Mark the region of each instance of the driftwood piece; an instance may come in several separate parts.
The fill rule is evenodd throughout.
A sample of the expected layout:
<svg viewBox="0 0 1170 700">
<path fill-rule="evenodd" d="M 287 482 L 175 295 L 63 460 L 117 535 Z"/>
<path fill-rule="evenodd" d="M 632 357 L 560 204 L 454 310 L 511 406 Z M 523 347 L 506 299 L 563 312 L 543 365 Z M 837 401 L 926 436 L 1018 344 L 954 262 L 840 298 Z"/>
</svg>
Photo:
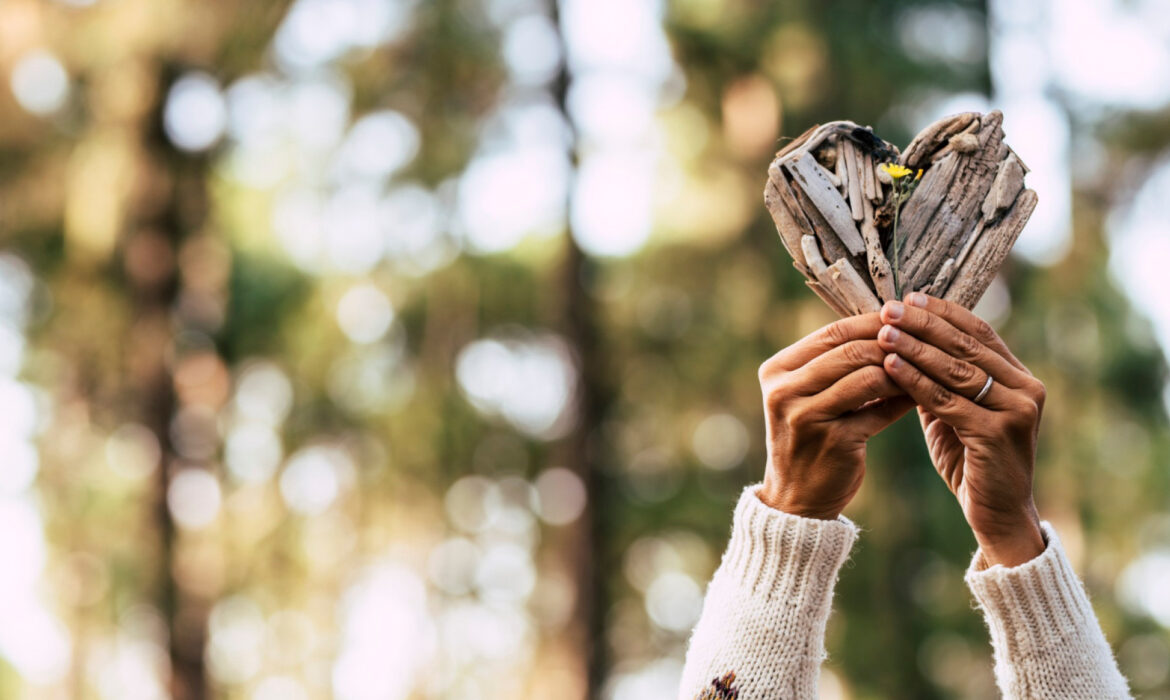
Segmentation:
<svg viewBox="0 0 1170 700">
<path fill-rule="evenodd" d="M 776 153 L 775 160 L 778 160 L 795 150 L 802 147 L 822 125 L 816 124 L 811 127 L 799 136 L 794 139 L 787 144 Z"/>
<path fill-rule="evenodd" d="M 863 161 L 862 165 L 864 178 L 864 195 L 873 205 L 881 201 L 881 189 L 876 179 L 874 161 L 872 155 L 867 153 L 863 157 Z"/>
<path fill-rule="evenodd" d="M 880 310 L 882 303 L 874 294 L 863 277 L 847 259 L 842 258 L 829 265 L 826 273 L 836 291 L 853 311 L 858 314 L 873 312 Z"/>
<path fill-rule="evenodd" d="M 938 163 L 932 171 L 951 163 L 955 173 L 931 217 L 911 216 L 911 209 L 918 192 L 907 203 L 903 211 L 905 226 L 905 246 L 899 265 L 903 291 L 918 290 L 930 284 L 947 258 L 956 256 L 980 219 L 982 206 L 996 176 L 1000 162 L 1008 153 L 1003 143 L 1002 116 L 999 112 L 992 112 L 981 120 L 982 125 L 977 135 L 978 149 L 969 153 L 954 152 Z"/>
<path fill-rule="evenodd" d="M 849 192 L 849 177 L 846 165 L 846 160 L 842 155 L 841 147 L 838 147 L 837 158 L 835 162 L 835 171 L 841 183 L 838 187 L 839 192 L 844 196 L 847 196 Z"/>
<path fill-rule="evenodd" d="M 861 224 L 861 231 L 866 244 L 867 266 L 869 274 L 878 297 L 883 301 L 896 300 L 897 296 L 893 281 L 891 265 L 882 249 L 879 232 L 874 222 L 873 204 L 866 198 L 863 205 L 863 220 Z"/>
<path fill-rule="evenodd" d="M 828 223 L 851 254 L 858 255 L 864 252 L 864 244 L 844 200 L 828 178 L 827 173 L 815 160 L 811 155 L 806 153 L 785 163 L 785 167 Z M 844 147 L 846 153 L 850 152 L 851 146 L 847 140 L 842 140 L 839 150 Z"/>
<path fill-rule="evenodd" d="M 864 176 L 859 163 L 857 151 L 853 144 L 845 139 L 842 144 L 842 155 L 848 175 L 848 184 L 847 191 L 851 216 L 854 222 L 860 222 L 864 218 L 862 205 Z"/>
<path fill-rule="evenodd" d="M 935 122 L 918 134 L 907 148 L 899 159 L 900 163 L 913 170 L 926 167 L 932 154 L 945 145 L 950 137 L 963 131 L 979 120 L 980 116 L 977 112 L 968 112 L 954 115 Z"/>
<path fill-rule="evenodd" d="M 770 174 L 770 182 L 774 187 L 775 193 L 779 195 L 780 201 L 786 208 L 799 229 L 801 235 L 814 235 L 813 227 L 787 180 L 777 166 Z M 799 247 L 799 241 L 788 239 L 794 247 Z M 767 198 L 764 204 L 768 204 Z"/>
<path fill-rule="evenodd" d="M 777 183 L 770 179 L 765 188 L 765 204 L 772 217 L 782 242 L 785 248 L 799 266 L 798 269 L 805 267 L 805 262 L 800 246 L 800 239 L 803 233 L 793 213 L 781 198 Z M 798 212 L 799 216 L 803 219 L 803 212 Z"/>
<path fill-rule="evenodd" d="M 963 264 L 956 273 L 954 280 L 942 298 L 955 302 L 967 308 L 973 308 L 991 283 L 1035 208 L 1038 198 L 1034 190 L 1027 189 L 1022 192 L 1008 212 L 996 223 L 986 228 Z"/>
<path fill-rule="evenodd" d="M 854 315 L 855 312 L 847 307 L 830 292 L 825 286 L 814 280 L 810 279 L 806 279 L 806 285 L 811 289 L 832 309 L 840 316 L 843 317 Z"/>
<path fill-rule="evenodd" d="M 802 252 L 808 263 L 808 269 L 812 274 L 813 279 L 808 281 L 810 287 L 824 299 L 836 310 L 847 310 L 843 315 L 851 315 L 855 313 L 851 304 L 846 302 L 841 291 L 834 283 L 829 273 L 827 265 L 820 251 L 816 237 L 812 235 L 802 237 L 801 246 Z"/>
<path fill-rule="evenodd" d="M 817 207 L 812 203 L 807 194 L 797 183 L 793 182 L 791 190 L 811 225 L 813 233 L 824 250 L 827 258 L 833 260 L 851 255 L 849 250 L 836 234 L 831 226 Z"/>
<path fill-rule="evenodd" d="M 770 167 L 764 198 L 782 241 L 810 288 L 840 315 L 878 310 L 882 301 L 895 298 L 892 269 L 897 264 L 903 292 L 916 289 L 954 300 L 970 309 L 985 291 L 1035 207 L 1036 193 L 1024 187 L 1027 168 L 1003 141 L 1002 114 L 994 112 L 984 115 L 970 113 L 944 118 L 924 129 L 900 157 L 897 148 L 875 136 L 871 129 L 844 120 L 815 126 L 781 150 Z M 893 160 L 924 173 L 898 215 L 899 262 L 888 258 L 896 203 L 890 175 L 875 166 Z"/>
<path fill-rule="evenodd" d="M 1009 208 L 1019 195 L 1024 186 L 1024 180 L 1025 172 L 1022 164 L 1016 156 L 1009 150 L 1007 157 L 999 163 L 999 168 L 990 190 L 982 205 L 982 217 L 989 222 L 996 220 Z"/>
</svg>

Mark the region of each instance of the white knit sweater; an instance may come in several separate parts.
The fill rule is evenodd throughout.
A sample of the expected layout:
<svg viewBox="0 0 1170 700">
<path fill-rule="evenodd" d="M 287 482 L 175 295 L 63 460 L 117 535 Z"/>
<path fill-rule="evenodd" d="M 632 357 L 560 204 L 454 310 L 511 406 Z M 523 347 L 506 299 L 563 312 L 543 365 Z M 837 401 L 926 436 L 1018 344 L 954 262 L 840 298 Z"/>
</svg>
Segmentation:
<svg viewBox="0 0 1170 700">
<path fill-rule="evenodd" d="M 844 516 L 828 521 L 798 517 L 769 507 L 757 498 L 758 484 L 745 489 L 736 508 L 731 538 L 721 564 L 709 585 L 701 616 L 692 635 L 678 698 L 682 700 L 755 700 L 816 698 L 819 667 L 826 657 L 824 634 L 838 572 L 858 536 L 858 528 Z M 1108 700 L 1131 697 L 1079 579 L 1073 571 L 1054 530 L 1045 522 L 1046 549 L 1040 556 L 1018 567 L 988 566 L 978 551 L 965 577 L 991 631 L 997 683 L 1005 697 Z"/>
</svg>

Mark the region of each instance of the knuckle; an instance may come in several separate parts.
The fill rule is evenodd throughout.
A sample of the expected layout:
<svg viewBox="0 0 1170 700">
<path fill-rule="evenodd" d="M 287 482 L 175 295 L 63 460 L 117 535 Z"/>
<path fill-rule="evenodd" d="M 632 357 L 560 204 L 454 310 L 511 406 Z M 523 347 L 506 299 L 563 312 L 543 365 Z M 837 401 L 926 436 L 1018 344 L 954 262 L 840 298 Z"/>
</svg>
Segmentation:
<svg viewBox="0 0 1170 700">
<path fill-rule="evenodd" d="M 814 423 L 811 409 L 804 405 L 791 406 L 787 411 L 784 412 L 783 418 L 785 423 L 789 429 L 799 429 L 804 428 Z"/>
<path fill-rule="evenodd" d="M 862 371 L 861 379 L 865 390 L 870 394 L 877 394 L 884 389 L 889 381 L 887 374 L 881 367 L 871 366 Z"/>
<path fill-rule="evenodd" d="M 760 384 L 762 386 L 768 382 L 772 374 L 770 360 L 767 360 L 760 365 L 757 372 L 757 376 Z"/>
<path fill-rule="evenodd" d="M 1012 403 L 1003 418 L 1007 428 L 1023 432 L 1031 432 L 1040 419 L 1040 409 L 1036 402 L 1025 396 Z"/>
<path fill-rule="evenodd" d="M 832 345 L 839 345 L 845 342 L 849 338 L 843 321 L 837 321 L 826 326 L 821 331 L 822 335 L 827 342 Z"/>
<path fill-rule="evenodd" d="M 859 341 L 853 341 L 841 346 L 844 358 L 850 365 L 858 365 L 868 361 L 865 344 Z"/>
<path fill-rule="evenodd" d="M 965 360 L 971 361 L 978 357 L 981 349 L 981 345 L 975 338 L 970 335 L 960 332 L 956 338 L 956 350 L 959 357 Z"/>
<path fill-rule="evenodd" d="M 976 317 L 973 328 L 974 335 L 987 343 L 996 339 L 997 335 L 989 323 L 983 319 Z"/>
<path fill-rule="evenodd" d="M 773 378 L 764 383 L 764 395 L 767 406 L 772 409 L 776 409 L 783 406 L 792 396 L 791 381 L 786 379 L 787 375 L 783 375 L 778 378 Z"/>
<path fill-rule="evenodd" d="M 940 385 L 936 384 L 932 384 L 928 391 L 928 399 L 934 407 L 949 407 L 954 401 L 954 396 L 952 392 Z"/>
<path fill-rule="evenodd" d="M 948 371 L 948 377 L 953 385 L 964 385 L 974 383 L 977 378 L 977 372 L 975 367 L 969 363 L 957 359 L 953 359 L 949 362 Z"/>
<path fill-rule="evenodd" d="M 1030 387 L 1030 395 L 1038 406 L 1043 407 L 1047 397 L 1047 389 L 1043 382 L 1034 378 Z"/>
</svg>

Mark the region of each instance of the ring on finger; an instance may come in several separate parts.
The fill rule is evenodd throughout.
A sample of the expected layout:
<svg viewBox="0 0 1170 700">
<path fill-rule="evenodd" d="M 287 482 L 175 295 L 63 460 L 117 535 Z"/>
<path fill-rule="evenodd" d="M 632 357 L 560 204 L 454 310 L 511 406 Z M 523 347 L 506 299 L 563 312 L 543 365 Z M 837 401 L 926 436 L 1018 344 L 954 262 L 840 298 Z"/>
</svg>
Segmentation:
<svg viewBox="0 0 1170 700">
<path fill-rule="evenodd" d="M 972 399 L 973 403 L 978 404 L 984 399 L 989 392 L 994 382 L 994 380 L 990 373 L 988 373 L 986 382 L 976 396 Z"/>
</svg>

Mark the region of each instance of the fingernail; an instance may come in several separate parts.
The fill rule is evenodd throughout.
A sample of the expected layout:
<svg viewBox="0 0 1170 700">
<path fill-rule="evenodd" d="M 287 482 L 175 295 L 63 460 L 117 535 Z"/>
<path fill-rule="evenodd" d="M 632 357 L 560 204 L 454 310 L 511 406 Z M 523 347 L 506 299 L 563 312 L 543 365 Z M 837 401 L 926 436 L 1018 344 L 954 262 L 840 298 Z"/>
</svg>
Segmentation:
<svg viewBox="0 0 1170 700">
<path fill-rule="evenodd" d="M 904 308 L 902 302 L 891 301 L 886 303 L 886 315 L 892 320 L 900 319 L 904 313 Z"/>
<path fill-rule="evenodd" d="M 907 301 L 910 305 L 918 307 L 925 307 L 927 303 L 926 295 L 919 292 L 914 292 L 908 296 Z"/>
<path fill-rule="evenodd" d="M 899 330 L 889 325 L 884 325 L 879 334 L 881 339 L 889 343 L 893 343 L 897 341 L 901 334 Z"/>
<path fill-rule="evenodd" d="M 891 354 L 887 357 L 891 358 L 889 363 L 892 368 L 900 368 L 904 364 L 904 360 L 900 356 L 896 354 Z"/>
</svg>

